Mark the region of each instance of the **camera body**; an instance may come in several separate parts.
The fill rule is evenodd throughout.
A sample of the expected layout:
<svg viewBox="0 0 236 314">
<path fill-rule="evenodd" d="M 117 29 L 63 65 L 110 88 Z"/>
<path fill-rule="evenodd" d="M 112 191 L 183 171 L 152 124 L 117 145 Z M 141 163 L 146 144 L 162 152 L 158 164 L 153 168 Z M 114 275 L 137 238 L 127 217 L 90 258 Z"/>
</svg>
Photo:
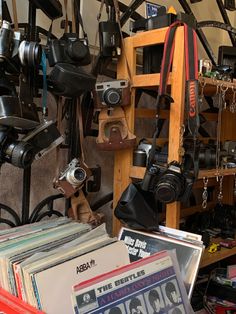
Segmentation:
<svg viewBox="0 0 236 314">
<path fill-rule="evenodd" d="M 17 131 L 11 127 L 0 125 L 0 164 L 3 164 L 5 162 L 9 163 L 17 167 L 25 169 L 26 168 L 30 166 L 34 159 L 35 154 L 34 152 L 34 148 L 30 143 L 26 142 L 24 142 L 18 139 L 19 137 Z"/>
<path fill-rule="evenodd" d="M 4 61 L 6 60 L 11 63 L 13 59 L 18 55 L 20 62 L 22 66 L 34 66 L 40 64 L 42 54 L 42 50 L 41 45 L 35 42 L 30 42 L 23 40 L 22 42 L 21 33 L 19 32 L 13 31 L 9 22 L 4 20 L 1 27 L 0 32 L 0 61 Z M 18 68 L 18 62 L 14 62 L 14 67 Z"/>
<path fill-rule="evenodd" d="M 54 188 L 58 189 L 66 198 L 68 198 L 74 195 L 78 190 L 82 188 L 86 181 L 91 175 L 91 172 L 89 168 L 77 158 L 74 158 L 68 165 L 65 169 L 65 170 L 61 172 L 60 176 L 56 179 L 54 181 Z"/>
<path fill-rule="evenodd" d="M 51 67 L 59 63 L 65 63 L 77 65 L 86 65 L 90 64 L 91 60 L 89 49 L 88 42 L 86 38 L 80 39 L 77 34 L 73 33 L 66 33 L 59 39 L 52 39 L 49 44 L 48 51 L 48 60 Z"/>
<path fill-rule="evenodd" d="M 108 108 L 112 107 L 121 106 L 125 106 L 130 104 L 130 88 L 129 81 L 127 80 L 115 80 L 113 81 L 109 81 L 101 83 L 96 83 L 95 88 L 96 93 L 95 95 L 96 107 L 100 109 Z"/>
<path fill-rule="evenodd" d="M 118 23 L 114 21 L 106 21 L 104 22 L 100 22 L 99 25 L 99 34 L 100 50 L 100 54 L 104 57 L 116 57 L 120 55 L 121 53 L 121 37 Z"/>
<path fill-rule="evenodd" d="M 0 125 L 0 164 L 7 162 L 17 167 L 25 169 L 30 166 L 35 159 L 39 159 L 49 152 L 64 141 L 64 139 L 59 132 L 54 122 L 52 121 L 47 121 L 40 125 L 32 131 L 28 133 L 19 139 L 19 135 L 16 129 L 12 128 L 12 127 Z"/>
<path fill-rule="evenodd" d="M 149 154 L 152 147 L 152 145 L 148 143 L 146 139 L 142 139 L 139 143 L 139 144 L 136 150 L 134 151 L 133 156 L 133 165 L 136 166 L 142 167 L 146 167 L 149 159 Z M 165 143 L 163 147 L 157 146 L 155 150 L 155 154 L 154 159 L 156 163 L 161 164 L 167 164 L 168 156 L 168 143 Z"/>
<path fill-rule="evenodd" d="M 195 179 L 192 173 L 182 170 L 182 165 L 175 161 L 173 161 L 166 166 L 155 164 L 151 165 L 147 170 L 141 185 L 143 190 L 153 192 L 154 196 L 156 200 L 166 204 L 178 201 L 186 202 L 189 198 L 191 193 L 193 184 Z"/>
<path fill-rule="evenodd" d="M 20 32 L 16 32 L 12 30 L 11 25 L 9 22 L 4 20 L 0 29 L 0 60 L 3 61 L 7 59 L 8 60 L 15 57 L 17 55 L 20 43 L 21 37 L 21 36 Z"/>
</svg>

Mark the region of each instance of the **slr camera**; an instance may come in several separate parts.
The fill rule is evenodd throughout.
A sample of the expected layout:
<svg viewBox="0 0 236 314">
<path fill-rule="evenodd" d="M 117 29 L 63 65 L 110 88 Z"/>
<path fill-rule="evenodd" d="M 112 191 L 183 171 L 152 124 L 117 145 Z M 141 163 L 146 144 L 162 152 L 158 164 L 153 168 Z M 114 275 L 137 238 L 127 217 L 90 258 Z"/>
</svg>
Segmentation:
<svg viewBox="0 0 236 314">
<path fill-rule="evenodd" d="M 68 198 L 74 195 L 78 190 L 82 188 L 86 181 L 91 175 L 91 172 L 89 168 L 77 158 L 74 158 L 69 164 L 64 171 L 62 171 L 59 177 L 59 178 L 54 179 L 54 188 L 58 189 L 66 198 Z"/>
<path fill-rule="evenodd" d="M 182 165 L 175 161 L 174 161 L 166 166 L 155 164 L 151 165 L 147 170 L 141 185 L 142 190 L 149 191 L 153 193 L 156 201 L 159 201 L 166 204 L 171 203 L 175 201 L 180 201 L 185 202 L 189 199 L 194 181 L 195 178 L 193 174 L 188 171 L 182 170 Z"/>
<path fill-rule="evenodd" d="M 77 34 L 73 33 L 66 33 L 59 39 L 53 39 L 49 42 L 48 53 L 48 57 L 49 65 L 52 67 L 59 63 L 64 63 L 78 65 L 82 66 L 90 64 L 91 60 L 89 49 L 88 42 L 86 38 L 80 39 Z"/>
<path fill-rule="evenodd" d="M 115 80 L 113 81 L 109 81 L 101 83 L 97 83 L 95 86 L 96 93 L 95 96 L 97 108 L 101 109 L 106 108 L 119 106 L 120 105 L 125 106 L 130 104 L 130 89 L 129 82 L 126 80 Z"/>
<path fill-rule="evenodd" d="M 121 36 L 120 32 L 119 25 L 116 21 L 115 9 L 114 7 L 110 7 L 108 19 L 108 21 L 105 21 L 99 22 L 99 32 L 100 52 L 101 56 L 106 57 L 116 57 L 120 55 L 121 53 Z"/>
</svg>

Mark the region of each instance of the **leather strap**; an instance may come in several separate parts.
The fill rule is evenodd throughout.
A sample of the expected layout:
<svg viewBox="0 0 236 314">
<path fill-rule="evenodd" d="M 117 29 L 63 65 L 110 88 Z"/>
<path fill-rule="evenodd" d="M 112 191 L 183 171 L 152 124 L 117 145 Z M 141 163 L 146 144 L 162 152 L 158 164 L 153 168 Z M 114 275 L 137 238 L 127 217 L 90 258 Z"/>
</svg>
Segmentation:
<svg viewBox="0 0 236 314">
<path fill-rule="evenodd" d="M 159 110 L 162 99 L 170 96 L 166 95 L 167 87 L 167 83 L 173 59 L 175 43 L 175 37 L 176 31 L 179 26 L 184 25 L 184 36 L 185 58 L 186 87 L 186 100 L 188 115 L 188 127 L 189 131 L 193 137 L 193 152 L 192 156 L 186 156 L 188 161 L 186 166 L 189 168 L 189 159 L 192 160 L 194 168 L 194 176 L 197 177 L 199 169 L 198 154 L 199 151 L 196 142 L 196 137 L 198 132 L 199 124 L 198 99 L 198 62 L 197 41 L 196 32 L 186 24 L 179 21 L 176 21 L 168 28 L 165 39 L 163 58 L 162 60 L 160 78 L 160 82 L 157 101 L 157 110 Z M 152 149 L 151 149 L 149 162 L 151 163 L 155 158 L 156 140 L 159 129 L 157 128 L 153 138 Z M 158 124 L 158 114 L 157 116 L 157 126 Z"/>
<path fill-rule="evenodd" d="M 16 0 L 12 0 L 12 8 L 13 12 L 14 26 L 15 31 L 18 31 L 19 30 L 18 21 L 17 13 Z"/>
<path fill-rule="evenodd" d="M 0 0 L 0 27 L 2 25 L 3 17 L 3 0 Z"/>
<path fill-rule="evenodd" d="M 72 0 L 72 33 L 76 33 L 76 28 L 75 13 L 75 0 Z"/>
<path fill-rule="evenodd" d="M 196 138 L 199 126 L 198 105 L 198 64 L 197 41 L 196 32 L 186 24 L 177 21 L 172 24 L 169 28 L 166 34 L 163 57 L 162 61 L 160 77 L 160 82 L 158 96 L 158 105 L 160 104 L 160 100 L 162 96 L 166 96 L 166 91 L 168 78 L 170 71 L 173 59 L 174 47 L 174 42 L 176 30 L 180 25 L 184 25 L 184 33 L 185 55 L 186 89 L 186 99 L 188 114 L 188 127 L 191 134 Z"/>
<path fill-rule="evenodd" d="M 116 12 L 117 22 L 119 26 L 119 29 L 121 38 L 122 48 L 123 48 L 122 51 L 124 53 L 125 61 L 127 66 L 127 70 L 131 87 L 132 87 L 132 76 L 131 71 L 128 60 L 125 50 L 125 44 L 123 35 L 122 30 L 120 19 L 120 11 L 119 7 L 118 0 L 113 0 L 114 7 Z"/>
<path fill-rule="evenodd" d="M 78 114 L 79 131 L 80 143 L 80 153 L 81 151 L 80 159 L 81 159 L 83 163 L 85 163 L 84 150 L 83 152 L 84 142 L 84 132 L 82 116 L 82 112 L 80 98 L 77 98 Z"/>
<path fill-rule="evenodd" d="M 68 24 L 69 26 L 68 17 L 68 1 L 66 0 L 64 0 L 65 15 L 65 28 L 64 29 L 65 33 L 68 33 Z"/>
<path fill-rule="evenodd" d="M 87 32 L 86 34 L 85 30 L 82 17 L 80 11 L 80 1 L 78 0 L 74 0 L 75 10 L 77 13 L 77 17 L 78 21 L 81 26 L 83 33 L 83 37 L 87 39 L 88 39 Z"/>
</svg>

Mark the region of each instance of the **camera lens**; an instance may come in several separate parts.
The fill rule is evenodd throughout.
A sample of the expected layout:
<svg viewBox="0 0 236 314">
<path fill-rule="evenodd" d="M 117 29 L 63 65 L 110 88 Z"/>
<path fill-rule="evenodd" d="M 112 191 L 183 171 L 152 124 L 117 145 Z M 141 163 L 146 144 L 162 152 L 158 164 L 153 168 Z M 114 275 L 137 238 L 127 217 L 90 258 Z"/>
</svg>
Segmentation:
<svg viewBox="0 0 236 314">
<path fill-rule="evenodd" d="M 111 88 L 109 89 L 107 89 L 104 93 L 103 98 L 104 96 L 104 102 L 109 106 L 113 106 L 118 105 L 121 101 L 121 95 L 117 89 Z"/>
<path fill-rule="evenodd" d="M 74 41 L 70 41 L 67 47 L 67 52 L 70 58 L 76 62 L 78 62 L 82 60 L 86 57 L 88 50 L 88 49 L 80 40 L 76 40 Z"/>
<path fill-rule="evenodd" d="M 145 167 L 147 162 L 147 156 L 146 151 L 145 151 L 141 149 L 136 149 L 133 153 L 133 164 L 134 166 Z"/>
<path fill-rule="evenodd" d="M 77 180 L 80 182 L 84 181 L 84 180 L 86 176 L 86 175 L 85 171 L 81 168 L 77 168 L 76 170 L 75 168 L 74 175 L 74 176 L 76 179 Z"/>
<path fill-rule="evenodd" d="M 158 183 L 155 188 L 155 198 L 161 202 L 168 204 L 169 203 L 176 201 L 180 196 L 182 192 L 182 186 L 183 186 L 181 178 L 176 175 L 170 174 L 166 174 L 162 176 L 158 182 Z"/>
<path fill-rule="evenodd" d="M 31 165 L 34 159 L 34 150 L 33 146 L 26 142 L 14 142 L 16 143 L 12 143 L 5 148 L 4 153 L 5 154 L 4 158 L 6 162 L 8 162 L 17 167 L 25 169 Z"/>
<path fill-rule="evenodd" d="M 86 173 L 84 169 L 80 167 L 77 167 L 68 172 L 66 178 L 67 176 L 67 181 L 73 185 L 77 186 L 81 184 L 86 178 Z"/>
<path fill-rule="evenodd" d="M 22 41 L 19 47 L 19 57 L 22 64 L 22 65 L 26 65 L 32 67 L 39 64 L 41 60 L 42 54 L 42 50 L 41 46 L 37 43 L 36 42 L 32 42 Z"/>
</svg>

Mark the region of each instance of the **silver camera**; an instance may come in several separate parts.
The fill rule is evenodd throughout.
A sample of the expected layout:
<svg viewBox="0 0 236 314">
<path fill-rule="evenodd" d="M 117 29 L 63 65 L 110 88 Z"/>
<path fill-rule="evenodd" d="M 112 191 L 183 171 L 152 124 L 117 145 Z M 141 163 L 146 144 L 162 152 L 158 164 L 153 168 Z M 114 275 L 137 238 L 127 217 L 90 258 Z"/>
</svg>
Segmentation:
<svg viewBox="0 0 236 314">
<path fill-rule="evenodd" d="M 61 193 L 65 195 L 66 198 L 68 198 L 75 194 L 78 190 L 82 188 L 87 179 L 91 176 L 91 172 L 89 168 L 77 158 L 74 158 L 68 165 L 64 171 L 60 174 L 59 178 L 55 179 L 54 182 L 54 188 L 58 189 Z"/>
<path fill-rule="evenodd" d="M 109 81 L 101 83 L 97 83 L 95 87 L 96 93 L 95 98 L 97 107 L 102 109 L 103 108 L 119 106 L 120 105 L 125 106 L 130 104 L 130 93 L 129 82 L 126 80 L 115 80 L 113 81 Z"/>
</svg>

